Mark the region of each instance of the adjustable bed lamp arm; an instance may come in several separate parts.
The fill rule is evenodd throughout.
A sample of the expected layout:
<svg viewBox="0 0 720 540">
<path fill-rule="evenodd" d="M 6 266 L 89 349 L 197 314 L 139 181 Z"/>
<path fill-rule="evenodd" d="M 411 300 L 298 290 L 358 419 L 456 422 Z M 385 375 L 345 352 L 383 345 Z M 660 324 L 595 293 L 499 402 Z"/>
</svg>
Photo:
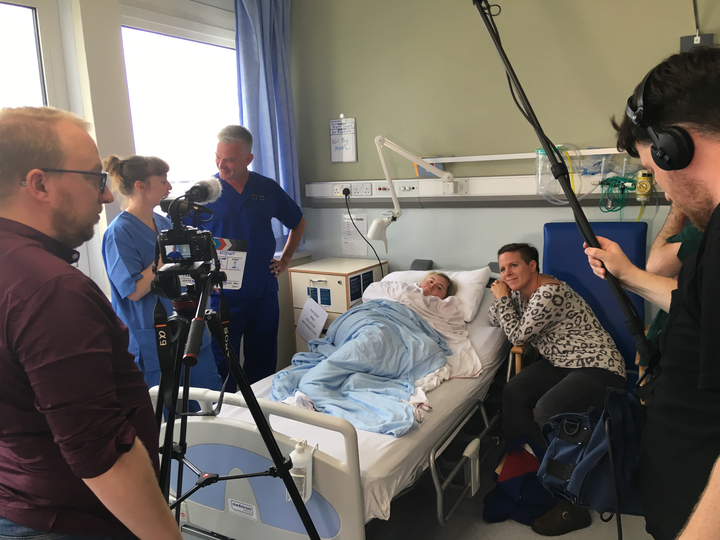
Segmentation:
<svg viewBox="0 0 720 540">
<path fill-rule="evenodd" d="M 368 238 L 375 240 L 383 240 L 385 247 L 385 252 L 388 253 L 387 244 L 386 231 L 388 226 L 399 218 L 402 214 L 396 192 L 386 164 L 383 152 L 383 147 L 387 147 L 402 156 L 434 174 L 446 182 L 453 182 L 453 174 L 443 171 L 417 156 L 411 153 L 389 140 L 381 136 L 376 136 L 375 142 L 386 181 L 387 181 L 394 208 L 391 214 L 383 218 L 378 218 L 373 221 L 368 232 Z"/>
<path fill-rule="evenodd" d="M 576 223 L 582 237 L 589 247 L 601 247 L 591 227 L 570 184 L 568 169 L 560 153 L 544 132 L 523 90 L 508 58 L 502 46 L 498 30 L 493 19 L 500 11 L 499 6 L 490 4 L 488 0 L 473 0 L 473 4 L 477 9 L 483 21 L 504 66 L 513 97 L 521 112 L 534 129 L 549 160 L 553 175 L 560 185 L 573 211 Z M 643 323 L 629 297 L 615 276 L 607 272 L 606 277 L 611 290 L 624 315 L 626 326 L 635 339 L 637 349 L 643 359 L 650 360 L 656 353 L 656 349 L 645 335 Z M 493 8 L 497 9 L 493 15 Z"/>
</svg>

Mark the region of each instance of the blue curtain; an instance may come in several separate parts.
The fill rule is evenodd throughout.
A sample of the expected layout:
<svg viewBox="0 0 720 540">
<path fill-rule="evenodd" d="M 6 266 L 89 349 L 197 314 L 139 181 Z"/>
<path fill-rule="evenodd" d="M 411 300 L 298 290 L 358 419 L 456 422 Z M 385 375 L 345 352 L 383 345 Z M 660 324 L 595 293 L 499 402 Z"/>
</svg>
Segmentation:
<svg viewBox="0 0 720 540">
<path fill-rule="evenodd" d="M 301 201 L 298 170 L 294 111 L 290 78 L 290 0 L 235 0 L 236 30 L 236 44 L 240 114 L 240 123 L 253 133 L 253 149 L 254 159 L 251 169 L 277 181 L 299 206 Z M 273 220 L 276 239 L 281 240 L 286 234 L 278 222 Z"/>
</svg>

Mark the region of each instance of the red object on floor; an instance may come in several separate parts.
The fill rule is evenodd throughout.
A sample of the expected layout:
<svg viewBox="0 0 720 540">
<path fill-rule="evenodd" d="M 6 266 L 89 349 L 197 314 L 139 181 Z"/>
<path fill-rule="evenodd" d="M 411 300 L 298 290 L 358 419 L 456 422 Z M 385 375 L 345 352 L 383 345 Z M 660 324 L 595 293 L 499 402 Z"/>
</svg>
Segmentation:
<svg viewBox="0 0 720 540">
<path fill-rule="evenodd" d="M 497 481 L 502 482 L 518 476 L 533 472 L 538 472 L 540 465 L 540 461 L 533 455 L 524 449 L 520 451 L 510 451 L 505 456 L 502 470 L 498 476 Z"/>
</svg>

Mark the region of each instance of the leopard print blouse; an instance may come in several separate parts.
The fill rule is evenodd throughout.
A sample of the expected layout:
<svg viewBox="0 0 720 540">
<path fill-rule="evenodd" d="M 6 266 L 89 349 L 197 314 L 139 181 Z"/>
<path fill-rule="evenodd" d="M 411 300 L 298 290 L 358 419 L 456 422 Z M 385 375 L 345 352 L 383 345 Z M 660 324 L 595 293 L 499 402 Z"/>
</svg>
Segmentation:
<svg viewBox="0 0 720 540">
<path fill-rule="evenodd" d="M 508 337 L 509 341 L 516 345 L 525 343 L 532 344 L 539 353 L 556 367 L 567 368 L 598 367 L 606 369 L 625 377 L 625 363 L 610 335 L 600 324 L 592 310 L 582 298 L 563 281 L 558 284 L 546 284 L 539 287 L 528 300 L 519 291 L 512 291 L 512 297 L 503 297 L 494 300 L 489 311 L 490 322 L 492 326 L 500 326 Z"/>
</svg>

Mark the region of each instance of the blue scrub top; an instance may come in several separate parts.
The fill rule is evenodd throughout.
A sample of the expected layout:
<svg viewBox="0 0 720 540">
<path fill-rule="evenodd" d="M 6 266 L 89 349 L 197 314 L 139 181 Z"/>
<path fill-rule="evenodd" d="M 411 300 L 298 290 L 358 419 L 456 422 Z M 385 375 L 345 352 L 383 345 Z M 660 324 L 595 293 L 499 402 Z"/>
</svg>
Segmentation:
<svg viewBox="0 0 720 540">
<path fill-rule="evenodd" d="M 130 338 L 128 349 L 130 353 L 135 355 L 136 363 L 145 374 L 160 371 L 154 327 L 153 312 L 158 297 L 150 292 L 137 301 L 131 300 L 127 297 L 135 291 L 135 282 L 140 279 L 142 271 L 154 262 L 157 234 L 137 217 L 127 212 L 122 212 L 113 220 L 104 233 L 102 246 L 103 258 L 111 287 L 111 300 L 114 310 L 129 330 Z M 200 355 L 215 365 L 210 344 L 209 334 L 206 330 Z M 159 232 L 173 227 L 170 219 L 154 213 L 154 222 Z M 204 388 L 219 389 L 220 378 L 216 374 L 207 381 L 198 381 Z M 160 297 L 168 315 L 173 313 L 172 300 Z M 197 377 L 191 376 L 192 382 Z"/>
<path fill-rule="evenodd" d="M 242 286 L 239 291 L 226 289 L 225 295 L 247 298 L 260 298 L 266 290 L 278 291 L 277 279 L 270 271 L 270 263 L 274 256 L 276 248 L 276 242 L 272 226 L 272 218 L 276 218 L 288 229 L 294 229 L 302 219 L 302 212 L 300 208 L 276 181 L 251 171 L 248 180 L 241 194 L 228 183 L 220 178 L 223 192 L 217 201 L 204 205 L 214 211 L 214 218 L 206 224 L 186 219 L 186 223 L 199 229 L 211 231 L 214 237 L 248 241 L 248 251 L 244 270 Z"/>
</svg>

